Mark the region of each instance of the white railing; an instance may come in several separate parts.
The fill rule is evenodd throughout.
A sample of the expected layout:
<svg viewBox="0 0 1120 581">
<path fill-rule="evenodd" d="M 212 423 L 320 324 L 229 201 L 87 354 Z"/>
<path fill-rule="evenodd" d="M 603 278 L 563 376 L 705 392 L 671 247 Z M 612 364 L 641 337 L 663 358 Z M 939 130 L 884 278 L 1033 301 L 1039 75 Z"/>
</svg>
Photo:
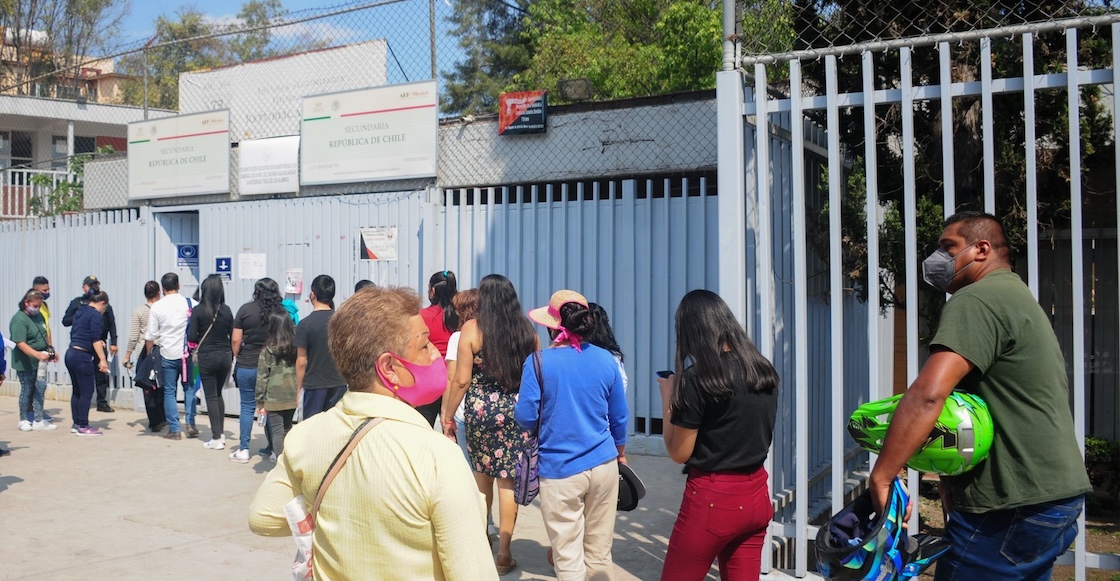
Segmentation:
<svg viewBox="0 0 1120 581">
<path fill-rule="evenodd" d="M 21 219 L 50 212 L 49 194 L 57 189 L 60 184 L 77 179 L 70 172 L 55 170 L 40 170 L 21 168 L 13 168 L 0 171 L 0 219 Z"/>
</svg>

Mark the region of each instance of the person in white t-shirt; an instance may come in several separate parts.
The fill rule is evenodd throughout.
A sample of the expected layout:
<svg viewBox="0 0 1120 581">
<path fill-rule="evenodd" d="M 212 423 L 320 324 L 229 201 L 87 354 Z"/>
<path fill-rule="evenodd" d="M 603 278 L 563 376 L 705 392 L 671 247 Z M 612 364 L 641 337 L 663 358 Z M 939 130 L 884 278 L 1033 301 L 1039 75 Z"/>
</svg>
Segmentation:
<svg viewBox="0 0 1120 581">
<path fill-rule="evenodd" d="M 169 430 L 163 437 L 167 439 L 181 440 L 182 436 L 176 397 L 179 383 L 183 375 L 183 357 L 185 349 L 187 328 L 194 302 L 179 293 L 179 279 L 175 273 L 167 273 L 160 279 L 164 297 L 151 306 L 148 328 L 145 336 L 146 347 L 149 352 L 158 339 L 162 358 L 161 385 L 164 395 L 164 407 Z M 184 382 L 184 401 L 186 412 L 185 424 L 188 437 L 197 436 L 198 431 L 195 425 L 195 394 L 198 384 L 190 385 Z"/>
</svg>

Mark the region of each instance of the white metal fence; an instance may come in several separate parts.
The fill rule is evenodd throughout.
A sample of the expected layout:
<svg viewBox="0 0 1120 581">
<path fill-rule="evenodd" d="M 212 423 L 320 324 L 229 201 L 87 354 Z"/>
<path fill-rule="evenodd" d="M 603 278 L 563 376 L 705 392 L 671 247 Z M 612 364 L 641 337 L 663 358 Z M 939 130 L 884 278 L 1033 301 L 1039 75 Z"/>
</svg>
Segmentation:
<svg viewBox="0 0 1120 581">
<path fill-rule="evenodd" d="M 808 543 L 816 529 L 809 524 L 811 504 L 824 499 L 835 512 L 845 504 L 845 471 L 834 468 L 849 465 L 844 425 L 857 403 L 882 397 L 899 387 L 883 374 L 893 354 L 882 341 L 879 282 L 905 290 L 905 328 L 905 384 L 916 378 L 920 364 L 919 277 L 921 250 L 933 241 L 918 239 L 918 202 L 930 192 L 918 192 L 915 159 L 923 153 L 936 159 L 923 170 L 940 169 L 936 197 L 946 217 L 964 205 L 1023 220 L 1026 280 L 1037 298 L 1043 293 L 1066 347 L 1071 369 L 1071 400 L 1079 442 L 1086 436 L 1088 380 L 1091 376 L 1086 353 L 1089 290 L 1116 294 L 1115 281 L 1091 287 L 1093 273 L 1086 273 L 1086 219 L 1083 125 L 1098 94 L 1089 88 L 1112 83 L 1120 53 L 1120 44 L 1112 42 L 1109 64 L 1082 66 L 1079 55 L 1093 53 L 1078 38 L 1093 34 L 1080 20 L 1061 27 L 1049 22 L 1048 34 L 1062 35 L 1064 42 L 1048 37 L 1047 52 L 1064 48 L 1064 61 L 1036 69 L 1034 59 L 1040 38 L 1028 28 L 970 32 L 976 46 L 923 39 L 828 49 L 821 66 L 818 53 L 759 57 L 749 70 L 719 73 L 718 86 L 720 141 L 720 291 L 753 330 L 762 352 L 781 364 L 784 388 L 793 394 L 778 414 L 788 416 L 787 439 L 775 437 L 775 463 L 792 462 L 793 515 L 779 515 L 772 531 L 792 537 L 795 575 L 806 576 L 812 569 Z M 806 158 L 806 124 L 825 119 L 828 205 L 828 328 L 813 301 L 814 280 L 811 217 L 818 211 L 803 180 L 785 180 L 814 171 L 818 161 Z M 853 217 L 842 215 L 844 197 L 865 194 L 861 232 L 866 238 L 866 310 L 856 315 L 845 310 L 845 286 L 852 286 L 842 258 L 855 242 L 845 236 Z M 1040 238 L 1062 217 L 1040 214 L 1040 160 L 1054 161 L 1068 180 L 1069 231 L 1040 264 Z M 1015 98 L 1023 107 L 1019 155 L 1025 164 L 1021 185 L 996 172 L 996 124 L 993 101 Z M 899 202 L 904 268 L 891 280 L 882 263 L 888 241 L 878 239 L 886 217 L 880 180 L 900 176 Z M 938 111 L 942 120 L 970 114 L 983 149 L 954 152 L 954 123 L 941 122 L 940 133 L 916 134 L 916 116 Z M 1075 565 L 1076 579 L 1084 579 L 1086 567 L 1118 568 L 1116 556 L 1088 554 L 1083 515 L 1074 549 L 1059 562 Z M 1043 122 L 1034 105 L 1047 98 L 1062 105 L 1058 118 L 1067 121 L 1047 135 L 1035 132 Z M 916 50 L 937 50 L 940 74 L 914 74 L 913 61 Z M 836 369 L 842 362 L 873 370 L 860 385 L 848 384 Z M 970 79 L 949 63 L 957 50 L 978 56 Z M 824 446 L 830 471 L 829 487 L 809 486 L 822 472 L 814 463 Z M 789 68 L 787 93 L 775 98 L 767 76 Z M 1117 172 L 1110 166 L 1095 186 L 1115 199 Z M 811 346 L 814 329 L 828 329 L 831 351 L 823 354 Z M 963 182 L 957 158 L 975 160 L 976 183 Z M 864 317 L 866 335 L 851 341 L 851 316 Z M 840 78 L 838 63 L 855 55 L 860 60 L 846 63 L 858 78 Z M 885 150 L 899 163 L 897 176 L 884 176 L 884 167 L 896 168 L 880 158 Z M 772 139 L 787 128 L 792 146 L 788 150 Z M 1112 90 L 1107 103 L 1111 113 L 1120 108 L 1120 92 Z M 831 384 L 831 400 L 822 405 L 818 384 Z M 856 192 L 845 165 L 864 176 Z M 998 150 L 1001 157 L 1017 153 L 1013 143 Z M 811 80 L 802 74 L 810 67 L 823 74 Z M 1111 39 L 1120 38 L 1120 24 L 1112 23 Z M 1115 142 L 1120 126 L 1113 123 L 1109 141 Z M 795 450 L 787 459 L 780 450 L 784 444 Z M 911 490 L 917 494 L 917 476 L 911 473 Z M 1115 242 L 1104 255 L 1115 261 Z M 993 58 L 994 43 L 999 43 L 1001 59 Z M 885 71 L 897 71 L 897 84 L 889 79 Z M 1105 331 L 1114 346 L 1114 324 Z M 914 151 L 918 142 L 926 144 L 926 151 Z"/>
</svg>

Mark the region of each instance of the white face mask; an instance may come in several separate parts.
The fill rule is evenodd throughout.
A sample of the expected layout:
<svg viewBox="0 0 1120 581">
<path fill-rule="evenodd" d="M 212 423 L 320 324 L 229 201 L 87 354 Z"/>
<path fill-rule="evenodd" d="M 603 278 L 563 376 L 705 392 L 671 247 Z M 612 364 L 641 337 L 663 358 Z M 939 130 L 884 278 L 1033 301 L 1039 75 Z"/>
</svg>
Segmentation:
<svg viewBox="0 0 1120 581">
<path fill-rule="evenodd" d="M 958 270 L 954 270 L 956 257 L 976 245 L 974 243 L 961 250 L 955 257 L 943 248 L 939 248 L 922 262 L 923 281 L 943 292 L 947 292 L 952 280 L 961 272 L 973 265 L 974 261 Z"/>
</svg>

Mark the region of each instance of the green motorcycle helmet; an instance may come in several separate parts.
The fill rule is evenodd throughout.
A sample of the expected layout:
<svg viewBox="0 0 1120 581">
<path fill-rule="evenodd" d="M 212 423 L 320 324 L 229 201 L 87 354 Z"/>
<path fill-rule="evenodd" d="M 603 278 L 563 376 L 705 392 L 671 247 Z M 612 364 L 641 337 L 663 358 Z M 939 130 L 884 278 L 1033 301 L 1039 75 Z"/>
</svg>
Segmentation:
<svg viewBox="0 0 1120 581">
<path fill-rule="evenodd" d="M 966 392 L 954 391 L 946 400 L 944 407 L 928 438 L 919 450 L 911 457 L 906 466 L 917 471 L 951 476 L 960 474 L 974 468 L 986 458 L 990 450 L 994 436 L 994 425 L 986 403 L 977 396 Z M 865 449 L 876 454 L 880 452 L 897 405 L 902 395 L 863 404 L 853 413 L 848 424 L 849 434 Z"/>
</svg>

